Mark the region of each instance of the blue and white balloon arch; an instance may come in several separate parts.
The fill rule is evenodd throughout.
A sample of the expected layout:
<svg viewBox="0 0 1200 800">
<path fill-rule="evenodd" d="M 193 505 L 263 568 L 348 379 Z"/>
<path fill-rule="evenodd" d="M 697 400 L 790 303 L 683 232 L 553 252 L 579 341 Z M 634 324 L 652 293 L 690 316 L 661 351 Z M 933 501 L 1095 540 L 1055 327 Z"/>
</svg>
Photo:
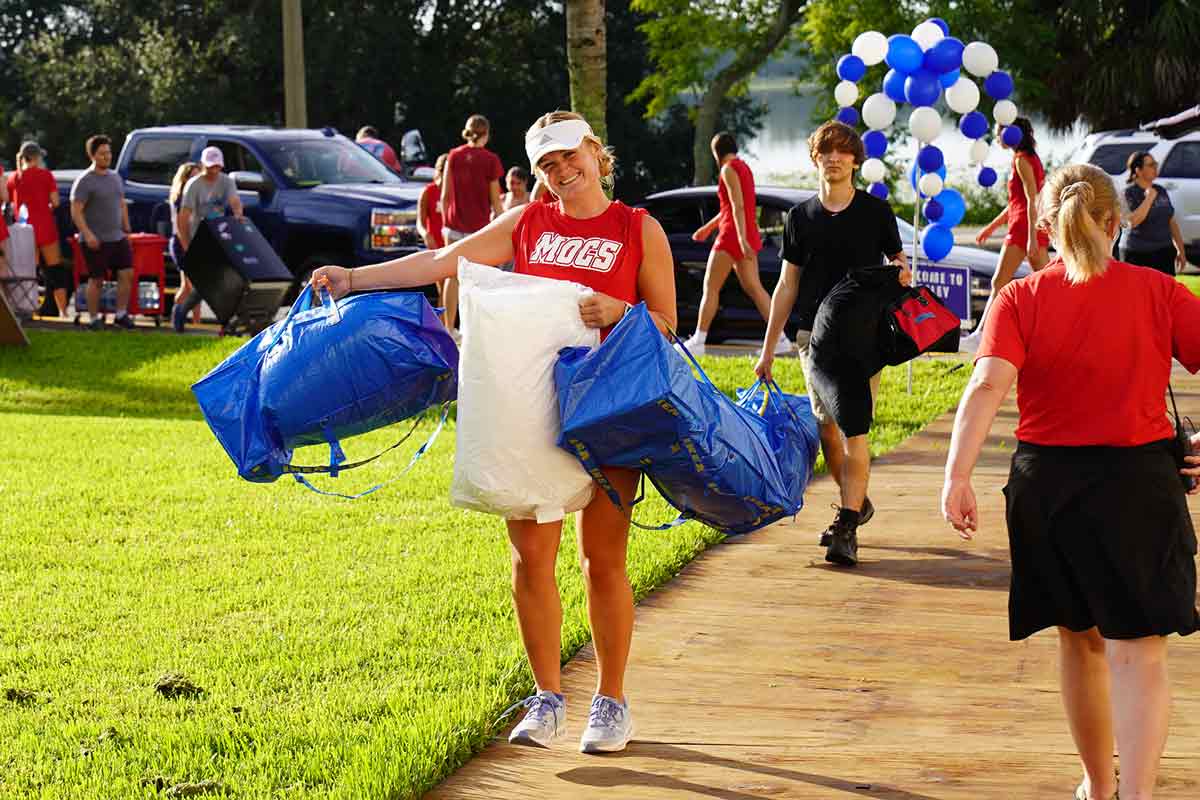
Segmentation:
<svg viewBox="0 0 1200 800">
<path fill-rule="evenodd" d="M 975 179 L 985 188 L 995 184 L 998 174 L 984 164 L 989 152 L 987 118 L 977 108 L 982 94 L 972 75 L 983 80 L 983 91 L 995 100 L 992 117 L 1002 127 L 1001 138 L 1011 148 L 1021 142 L 1022 130 L 1014 125 L 1018 109 L 1012 101 L 1013 79 L 1000 68 L 996 51 L 984 41 L 965 44 L 951 35 L 946 21 L 934 17 L 917 25 L 910 35 L 897 34 L 887 37 L 877 31 L 866 31 L 855 38 L 851 51 L 836 62 L 839 81 L 833 92 L 839 107 L 835 119 L 855 127 L 861 122 L 869 129 L 862 138 L 868 158 L 860 168 L 872 194 L 886 200 L 889 188 L 883 183 L 887 169 L 883 159 L 889 143 L 885 131 L 894 123 L 899 105 L 912 105 L 907 128 L 921 145 L 909 175 L 914 190 L 925 203 L 913 217 L 924 254 L 935 263 L 947 256 L 954 243 L 953 227 L 961 222 L 967 206 L 960 192 L 945 186 L 946 170 L 944 152 L 933 143 L 942 132 L 943 119 L 934 106 L 940 101 L 959 116 L 959 131 L 973 142 L 970 149 L 970 162 L 981 165 Z M 864 98 L 860 110 L 854 106 L 860 95 L 859 83 L 869 67 L 884 62 L 889 68 L 879 91 Z M 919 215 L 929 223 L 921 237 Z"/>
</svg>

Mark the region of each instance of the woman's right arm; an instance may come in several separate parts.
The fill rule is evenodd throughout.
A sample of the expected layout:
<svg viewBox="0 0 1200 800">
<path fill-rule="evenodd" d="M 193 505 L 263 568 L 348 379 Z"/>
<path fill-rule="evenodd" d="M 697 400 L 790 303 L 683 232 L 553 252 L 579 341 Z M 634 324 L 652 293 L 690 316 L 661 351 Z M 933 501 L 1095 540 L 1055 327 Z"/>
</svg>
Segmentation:
<svg viewBox="0 0 1200 800">
<path fill-rule="evenodd" d="M 433 284 L 457 274 L 458 258 L 463 257 L 476 263 L 496 265 L 513 260 L 512 233 L 525 207 L 518 207 L 502 215 L 481 230 L 438 250 L 423 250 L 398 259 L 353 269 L 333 265 L 323 266 L 313 272 L 310 282 L 315 288 L 327 288 L 336 300 L 352 291 L 413 288 Z"/>
<path fill-rule="evenodd" d="M 1131 227 L 1137 227 L 1143 222 L 1150 211 L 1157 196 L 1157 191 L 1156 187 L 1152 186 L 1145 191 L 1143 199 L 1136 209 L 1132 210 L 1128 218 Z"/>
</svg>

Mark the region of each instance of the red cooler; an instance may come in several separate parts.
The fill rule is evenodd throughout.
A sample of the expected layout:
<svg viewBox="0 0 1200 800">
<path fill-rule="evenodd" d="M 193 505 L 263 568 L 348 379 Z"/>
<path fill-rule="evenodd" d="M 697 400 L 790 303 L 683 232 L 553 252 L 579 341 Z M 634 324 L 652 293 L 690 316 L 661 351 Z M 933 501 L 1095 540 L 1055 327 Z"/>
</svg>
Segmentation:
<svg viewBox="0 0 1200 800">
<path fill-rule="evenodd" d="M 168 241 L 164 236 L 147 233 L 135 233 L 128 236 L 132 247 L 134 280 L 128 310 L 130 314 L 151 316 L 158 325 L 164 317 L 165 277 L 164 254 Z M 75 280 L 82 290 L 88 278 L 79 235 L 71 236 Z M 112 312 L 110 308 L 102 308 L 107 312 Z"/>
</svg>

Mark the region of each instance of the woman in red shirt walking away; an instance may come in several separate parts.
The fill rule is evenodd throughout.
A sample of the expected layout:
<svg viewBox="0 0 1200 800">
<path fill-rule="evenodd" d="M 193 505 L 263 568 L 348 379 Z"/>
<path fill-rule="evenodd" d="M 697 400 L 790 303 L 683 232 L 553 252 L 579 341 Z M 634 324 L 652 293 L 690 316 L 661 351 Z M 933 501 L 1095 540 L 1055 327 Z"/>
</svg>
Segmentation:
<svg viewBox="0 0 1200 800">
<path fill-rule="evenodd" d="M 998 292 L 1011 280 L 1023 261 L 1027 259 L 1034 271 L 1044 268 L 1048 261 L 1049 235 L 1036 226 L 1038 195 L 1044 186 L 1045 174 L 1043 165 L 1036 151 L 1036 141 L 1031 122 L 1019 116 L 1013 123 L 1022 133 L 1021 141 L 1013 150 L 1012 167 L 1007 185 L 1009 201 L 1004 210 L 978 233 L 977 243 L 983 245 L 1001 225 L 1008 228 L 1001 249 L 999 261 L 991 282 L 991 293 L 976 331 L 962 339 L 961 349 L 966 352 L 975 352 L 979 345 L 983 322 Z M 1010 149 L 1000 137 L 1001 126 L 997 126 L 997 138 L 1004 149 Z"/>
<path fill-rule="evenodd" d="M 7 187 L 14 210 L 26 206 L 29 223 L 33 226 L 35 243 L 40 257 L 47 289 L 52 292 L 60 317 L 67 318 L 70 310 L 68 292 L 71 286 L 71 277 L 62 262 L 58 231 L 52 211 L 59 206 L 60 199 L 56 181 L 51 173 L 42 166 L 43 152 L 36 142 L 26 142 L 20 147 L 17 157 L 17 171 L 9 175 Z"/>
<path fill-rule="evenodd" d="M 720 132 L 711 140 L 711 151 L 718 164 L 720 175 L 718 189 L 719 210 L 717 215 L 692 234 L 695 241 L 704 241 L 716 231 L 717 237 L 710 252 L 706 268 L 703 293 L 695 332 L 684 343 L 694 354 L 703 355 L 708 333 L 718 309 L 720 292 L 731 271 L 735 273 L 744 292 L 750 298 L 765 321 L 770 317 L 770 298 L 760 282 L 757 254 L 763 248 L 756 218 L 756 200 L 754 179 L 750 167 L 737 156 L 738 146 L 732 133 Z M 781 334 L 775 349 L 775 354 L 788 353 L 792 347 L 785 334 Z"/>
<path fill-rule="evenodd" d="M 481 115 L 471 115 L 465 125 L 461 135 L 467 143 L 451 150 L 448 155 L 441 184 L 441 207 L 444 218 L 444 238 L 447 246 L 485 227 L 492 218 L 503 213 L 499 180 L 505 174 L 500 159 L 486 147 L 490 136 L 490 122 Z M 455 330 L 458 301 L 458 284 L 456 274 L 452 274 L 441 289 L 445 311 L 443 319 L 448 329 Z"/>
<path fill-rule="evenodd" d="M 635 303 L 645 301 L 661 331 L 674 326 L 676 310 L 673 262 L 665 233 L 657 221 L 642 211 L 608 199 L 603 188 L 611 181 L 614 159 L 579 114 L 559 111 L 541 116 L 526 133 L 526 149 L 533 170 L 554 195 L 554 202 L 531 203 L 504 213 L 480 231 L 438 250 L 419 252 L 393 261 L 352 270 L 332 265 L 314 271 L 313 285 L 328 287 L 336 298 L 352 290 L 418 287 L 455 275 L 459 256 L 494 266 L 513 260 L 515 272 L 583 283 L 595 291 L 579 304 L 584 324 L 607 331 Z M 577 519 L 578 541 L 599 672 L 598 684 L 580 746 L 583 753 L 622 751 L 634 732 L 623 684 L 633 627 L 633 598 L 626 570 L 629 521 L 600 491 Z M 555 579 L 555 565 L 561 537 L 561 521 L 541 524 L 531 520 L 507 520 L 513 567 L 513 596 L 520 631 L 538 691 L 522 703 L 529 711 L 509 737 L 515 743 L 546 747 L 565 735 L 565 705 L 560 679 L 562 609 Z M 634 470 L 604 469 L 625 503 L 633 500 L 639 475 Z"/>
<path fill-rule="evenodd" d="M 1167 733 L 1170 702 L 1166 663 L 1166 635 L 1200 630 L 1196 606 L 1196 540 L 1172 446 L 1174 433 L 1164 400 L 1174 356 L 1193 374 L 1200 369 L 1200 299 L 1165 273 L 1112 260 L 1109 256 L 1121 219 L 1114 185 L 1106 174 L 1090 164 L 1059 169 L 1047 182 L 1041 197 L 1042 222 L 1051 232 L 1061 257 L 1036 274 L 1008 284 L 998 293 L 985 325 L 974 372 L 956 417 L 942 494 L 943 515 L 968 540 L 979 523 L 970 477 L 995 416 L 1014 379 L 1019 382 L 1017 444 L 1005 493 L 1012 567 L 1009 611 L 1011 640 L 1021 640 L 1044 628 L 1057 627 L 1061 656 L 1061 693 L 1085 774 L 1077 800 L 1109 800 L 1118 789 L 1112 761 L 1114 734 L 1120 755 L 1120 797 L 1126 800 L 1151 798 Z"/>
</svg>

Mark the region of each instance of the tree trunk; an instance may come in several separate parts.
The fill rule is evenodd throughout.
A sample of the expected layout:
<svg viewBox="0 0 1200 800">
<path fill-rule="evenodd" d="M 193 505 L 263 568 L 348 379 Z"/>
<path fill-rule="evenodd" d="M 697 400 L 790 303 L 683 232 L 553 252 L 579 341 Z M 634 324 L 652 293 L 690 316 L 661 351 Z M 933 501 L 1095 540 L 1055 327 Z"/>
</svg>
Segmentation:
<svg viewBox="0 0 1200 800">
<path fill-rule="evenodd" d="M 601 141 L 607 142 L 606 119 L 607 89 L 606 0 L 567 0 L 565 5 L 567 50 L 571 108 L 585 118 Z"/>
<path fill-rule="evenodd" d="M 805 0 L 782 0 L 776 17 L 770 30 L 757 47 L 738 54 L 731 63 L 716 73 L 700 101 L 696 115 L 693 146 L 694 168 L 693 185 L 708 185 L 715 181 L 715 167 L 710 148 L 711 139 L 715 134 L 720 107 L 728 92 L 737 84 L 754 73 L 778 47 L 790 33 L 792 27 L 798 20 Z"/>
</svg>

